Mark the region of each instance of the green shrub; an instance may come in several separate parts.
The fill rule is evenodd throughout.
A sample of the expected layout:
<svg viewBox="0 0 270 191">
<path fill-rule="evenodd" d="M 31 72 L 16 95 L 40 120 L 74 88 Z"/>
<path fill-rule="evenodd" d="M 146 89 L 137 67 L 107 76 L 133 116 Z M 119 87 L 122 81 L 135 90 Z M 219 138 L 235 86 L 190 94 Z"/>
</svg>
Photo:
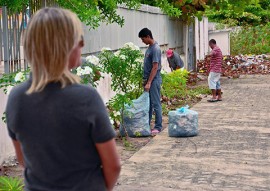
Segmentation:
<svg viewBox="0 0 270 191">
<path fill-rule="evenodd" d="M 174 71 L 170 73 L 168 73 L 162 74 L 162 82 L 161 93 L 164 97 L 165 96 L 170 99 L 174 98 L 178 98 L 181 97 L 186 94 L 186 90 L 187 90 L 186 84 L 188 77 L 188 71 L 184 69 L 185 70 L 180 70 L 182 69 Z"/>
<path fill-rule="evenodd" d="M 117 94 L 113 98 L 109 100 L 108 105 L 110 112 L 110 116 L 114 121 L 118 121 L 122 122 L 122 116 L 120 112 L 123 111 L 124 104 L 129 104 L 133 100 L 139 97 L 143 92 L 142 82 L 143 66 L 143 55 L 138 46 L 134 45 L 132 42 L 127 43 L 115 53 L 109 49 L 104 49 L 99 55 L 100 63 L 100 67 L 103 72 L 111 75 L 111 89 Z"/>
<path fill-rule="evenodd" d="M 268 24 L 263 26 L 249 27 L 244 27 L 238 30 L 233 31 L 230 35 L 231 47 L 231 53 L 232 55 L 245 54 L 265 54 L 270 53 L 270 24 Z"/>
<path fill-rule="evenodd" d="M 23 185 L 22 180 L 16 177 L 9 177 L 1 176 L 0 179 L 0 191 L 23 191 Z"/>
</svg>

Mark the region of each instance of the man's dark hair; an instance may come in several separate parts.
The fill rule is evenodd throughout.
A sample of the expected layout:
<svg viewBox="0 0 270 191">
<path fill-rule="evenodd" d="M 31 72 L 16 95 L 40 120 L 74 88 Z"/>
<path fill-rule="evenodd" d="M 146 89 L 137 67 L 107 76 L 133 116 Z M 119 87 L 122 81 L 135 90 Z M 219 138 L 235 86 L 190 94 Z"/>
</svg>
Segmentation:
<svg viewBox="0 0 270 191">
<path fill-rule="evenodd" d="M 145 37 L 150 36 L 151 39 L 153 39 L 152 33 L 151 30 L 148 29 L 148 28 L 144 28 L 139 32 L 138 37 L 141 38 Z"/>
<path fill-rule="evenodd" d="M 216 40 L 212 39 L 209 41 L 209 43 L 216 44 Z"/>
</svg>

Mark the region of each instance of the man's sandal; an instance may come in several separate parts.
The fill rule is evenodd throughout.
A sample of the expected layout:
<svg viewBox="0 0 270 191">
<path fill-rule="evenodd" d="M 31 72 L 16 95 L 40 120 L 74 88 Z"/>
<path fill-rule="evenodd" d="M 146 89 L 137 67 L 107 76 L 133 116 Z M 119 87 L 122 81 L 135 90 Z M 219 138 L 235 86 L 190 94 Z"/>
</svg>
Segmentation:
<svg viewBox="0 0 270 191">
<path fill-rule="evenodd" d="M 152 129 L 154 130 L 151 130 L 151 134 L 154 135 L 158 135 L 156 134 L 160 133 L 160 131 L 156 129 Z"/>
<path fill-rule="evenodd" d="M 210 99 L 206 101 L 210 102 L 217 102 L 219 100 L 215 99 Z"/>
</svg>

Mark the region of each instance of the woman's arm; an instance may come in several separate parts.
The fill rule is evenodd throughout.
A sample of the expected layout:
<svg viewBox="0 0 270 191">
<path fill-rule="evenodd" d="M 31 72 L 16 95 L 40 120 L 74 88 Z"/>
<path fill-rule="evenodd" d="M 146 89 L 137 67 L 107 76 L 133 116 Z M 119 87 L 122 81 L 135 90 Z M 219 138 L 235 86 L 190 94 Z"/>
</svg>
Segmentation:
<svg viewBox="0 0 270 191">
<path fill-rule="evenodd" d="M 105 179 L 106 184 L 108 191 L 111 191 L 115 185 L 119 176 L 121 167 L 120 163 L 120 159 L 118 154 L 116 148 L 115 140 L 113 139 L 104 143 L 96 143 L 96 147 L 101 159 L 103 168 L 103 172 Z"/>
<path fill-rule="evenodd" d="M 23 154 L 22 152 L 20 143 L 16 140 L 12 140 L 15 150 L 17 158 L 18 161 L 20 165 L 24 167 L 24 163 Z"/>
</svg>

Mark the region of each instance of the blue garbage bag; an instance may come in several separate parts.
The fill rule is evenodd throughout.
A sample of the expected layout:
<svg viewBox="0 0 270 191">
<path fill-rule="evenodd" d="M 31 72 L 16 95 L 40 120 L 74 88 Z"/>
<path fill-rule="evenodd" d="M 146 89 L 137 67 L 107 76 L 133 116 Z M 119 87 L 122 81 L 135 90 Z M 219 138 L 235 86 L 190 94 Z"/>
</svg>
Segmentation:
<svg viewBox="0 0 270 191">
<path fill-rule="evenodd" d="M 123 113 L 123 124 L 120 125 L 120 134 L 125 137 L 126 133 L 131 137 L 142 137 L 149 136 L 151 135 L 151 131 L 149 123 L 149 117 L 150 101 L 149 94 L 148 92 L 144 92 L 138 99 L 132 101 L 132 104 L 128 105 L 125 105 Z"/>
<path fill-rule="evenodd" d="M 189 109 L 189 106 L 185 106 L 174 111 L 170 111 L 168 115 L 169 117 L 169 122 L 168 133 L 170 137 L 185 137 L 196 136 L 198 133 L 198 112 L 194 111 Z"/>
</svg>

